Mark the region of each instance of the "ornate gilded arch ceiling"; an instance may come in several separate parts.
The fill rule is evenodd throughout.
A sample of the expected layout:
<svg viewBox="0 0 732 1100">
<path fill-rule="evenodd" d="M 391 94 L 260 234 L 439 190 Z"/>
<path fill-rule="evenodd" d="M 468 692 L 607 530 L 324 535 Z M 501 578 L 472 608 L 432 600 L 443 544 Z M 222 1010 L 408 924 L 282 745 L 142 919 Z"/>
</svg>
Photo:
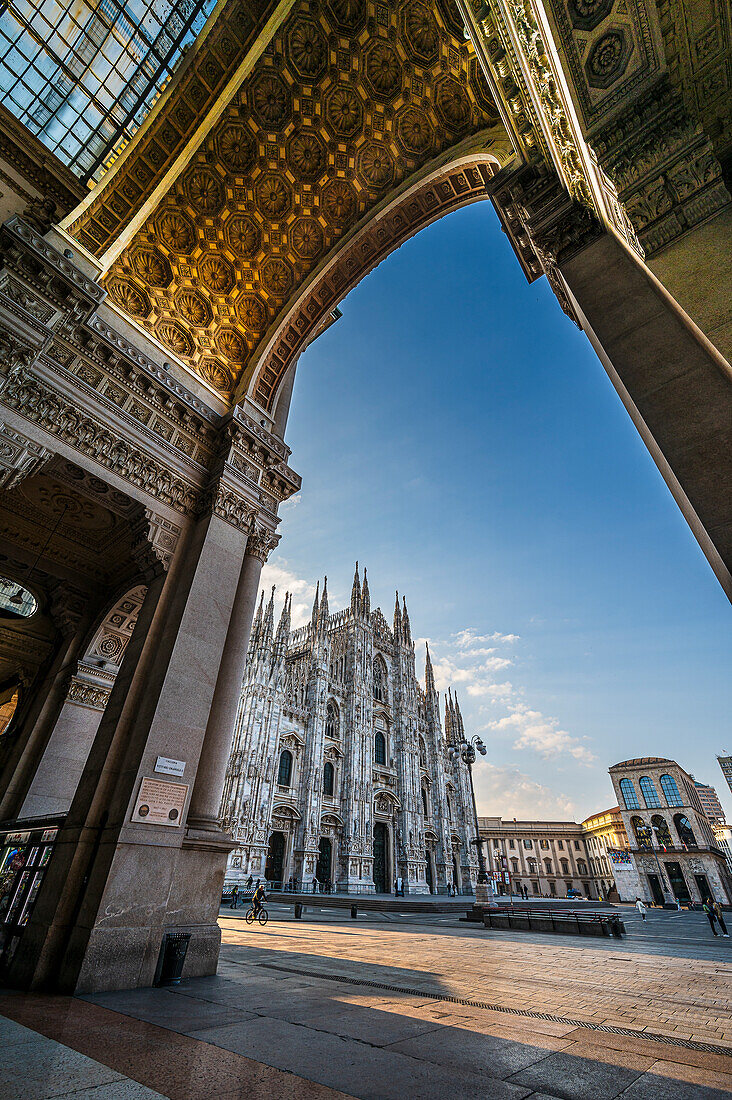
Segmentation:
<svg viewBox="0 0 732 1100">
<path fill-rule="evenodd" d="M 244 391 L 255 363 L 266 359 L 255 397 L 270 409 L 277 384 L 293 354 L 279 356 L 271 342 L 302 297 L 305 284 L 334 261 L 357 226 L 428 174 L 432 165 L 451 161 L 450 151 L 480 144 L 474 135 L 497 134 L 498 114 L 453 0 L 407 0 L 399 4 L 365 0 L 298 0 L 183 172 L 110 269 L 105 280 L 112 301 L 152 335 L 172 355 L 228 399 Z M 399 243 L 416 228 L 463 201 L 485 196 L 486 169 L 445 191 L 405 204 L 388 249 Z M 90 219 L 80 218 L 71 229 L 84 241 Z M 375 254 L 350 261 L 366 269 L 379 259 Z M 173 119 L 180 105 L 172 95 L 166 107 Z"/>
</svg>

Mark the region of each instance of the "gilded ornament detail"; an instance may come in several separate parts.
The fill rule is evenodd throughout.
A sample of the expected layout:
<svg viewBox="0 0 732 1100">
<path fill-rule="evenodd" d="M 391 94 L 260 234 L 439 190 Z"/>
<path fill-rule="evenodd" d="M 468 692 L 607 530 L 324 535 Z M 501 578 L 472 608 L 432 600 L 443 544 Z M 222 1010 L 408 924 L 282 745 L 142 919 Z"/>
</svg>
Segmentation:
<svg viewBox="0 0 732 1100">
<path fill-rule="evenodd" d="M 233 329 L 224 329 L 218 334 L 217 341 L 218 350 L 225 358 L 238 364 L 244 362 L 247 356 L 248 349 L 245 339 L 237 332 Z"/>
<path fill-rule="evenodd" d="M 234 215 L 227 221 L 225 229 L 225 238 L 232 249 L 237 255 L 248 259 L 253 257 L 259 252 L 261 245 L 261 231 L 254 219 L 246 215 Z"/>
<path fill-rule="evenodd" d="M 202 213 L 211 215 L 218 212 L 223 202 L 223 192 L 220 180 L 211 170 L 201 167 L 193 169 L 186 182 L 185 189 L 192 204 Z"/>
<path fill-rule="evenodd" d="M 346 85 L 340 85 L 332 92 L 328 101 L 326 113 L 326 118 L 338 135 L 348 136 L 354 133 L 360 126 L 362 122 L 363 112 L 361 101 L 356 91 Z"/>
<path fill-rule="evenodd" d="M 439 36 L 435 20 L 430 10 L 421 3 L 416 2 L 410 5 L 405 14 L 405 28 L 406 38 L 413 52 L 421 59 L 427 62 L 433 62 L 437 59 L 439 43 Z"/>
<path fill-rule="evenodd" d="M 163 287 L 168 286 L 173 276 L 168 262 L 156 249 L 139 249 L 131 254 L 131 262 L 133 269 L 145 282 L 150 287 Z"/>
<path fill-rule="evenodd" d="M 162 243 L 172 251 L 179 253 L 189 253 L 194 247 L 196 240 L 195 228 L 187 216 L 176 210 L 167 210 L 157 217 L 157 227 Z"/>
<path fill-rule="evenodd" d="M 428 152 L 432 144 L 433 134 L 432 126 L 426 115 L 420 110 L 414 107 L 409 107 L 401 112 L 397 122 L 397 132 L 402 144 L 407 152 L 420 156 Z"/>
<path fill-rule="evenodd" d="M 278 297 L 283 297 L 292 285 L 293 277 L 292 270 L 285 260 L 274 258 L 264 263 L 262 270 L 262 282 L 266 289 Z"/>
<path fill-rule="evenodd" d="M 157 334 L 163 343 L 179 356 L 190 358 L 194 353 L 193 343 L 189 336 L 180 326 L 173 322 L 167 321 L 161 321 L 157 326 L 156 330 Z"/>
<path fill-rule="evenodd" d="M 324 189 L 322 197 L 322 209 L 328 220 L 338 225 L 345 223 L 353 217 L 356 209 L 356 198 L 353 189 L 348 182 L 340 179 L 335 179 Z"/>
<path fill-rule="evenodd" d="M 266 72 L 253 84 L 251 95 L 253 109 L 258 116 L 265 130 L 279 130 L 287 120 L 291 112 L 291 100 L 289 91 L 283 81 L 274 73 Z"/>
<path fill-rule="evenodd" d="M 294 252 L 300 257 L 307 260 L 312 259 L 320 253 L 323 247 L 323 230 L 315 218 L 301 217 L 294 222 L 289 233 L 290 244 Z"/>
<path fill-rule="evenodd" d="M 366 75 L 374 94 L 378 97 L 391 99 L 401 89 L 402 81 L 402 65 L 396 52 L 386 43 L 378 40 L 372 47 L 367 55 L 365 69 Z"/>
<path fill-rule="evenodd" d="M 202 280 L 206 287 L 214 293 L 220 295 L 225 295 L 231 290 L 234 284 L 234 273 L 230 264 L 220 256 L 214 255 L 206 258 L 199 264 L 199 270 Z"/>
<path fill-rule="evenodd" d="M 460 130 L 467 126 L 471 117 L 471 108 L 465 89 L 456 78 L 449 77 L 438 87 L 436 101 L 438 110 L 445 124 L 452 129 Z"/>
<path fill-rule="evenodd" d="M 175 302 L 177 309 L 182 317 L 191 324 L 197 327 L 204 327 L 211 322 L 211 309 L 207 302 L 195 291 L 191 289 L 183 289 L 176 297 Z"/>
<path fill-rule="evenodd" d="M 250 168 L 254 160 L 255 152 L 255 142 L 243 125 L 228 123 L 220 130 L 217 141 L 219 153 L 227 168 L 236 173 L 244 173 Z"/>
<path fill-rule="evenodd" d="M 292 192 L 287 183 L 278 175 L 272 174 L 262 177 L 257 186 L 256 191 L 258 205 L 263 215 L 272 219 L 278 219 L 289 211 L 292 201 Z"/>
<path fill-rule="evenodd" d="M 322 175 L 326 165 L 325 149 L 321 140 L 315 132 L 308 130 L 302 130 L 294 135 L 290 140 L 288 150 L 288 162 L 294 174 L 304 181 L 314 182 Z"/>
<path fill-rule="evenodd" d="M 325 39 L 317 24 L 303 20 L 296 23 L 290 32 L 288 42 L 290 55 L 293 67 L 299 75 L 308 80 L 313 80 L 319 77 L 327 62 L 327 55 Z"/>
<path fill-rule="evenodd" d="M 266 322 L 267 314 L 265 307 L 259 299 L 252 295 L 246 295 L 237 302 L 237 312 L 242 322 L 249 331 L 256 333 L 261 332 Z"/>
<path fill-rule="evenodd" d="M 374 141 L 365 143 L 360 153 L 359 166 L 360 174 L 371 188 L 378 190 L 387 186 L 393 182 L 395 171 L 394 160 L 388 149 L 383 145 Z"/>
<path fill-rule="evenodd" d="M 150 303 L 146 294 L 127 279 L 114 278 L 106 285 L 112 299 L 127 312 L 134 316 L 144 317 L 150 313 Z"/>
<path fill-rule="evenodd" d="M 223 394 L 228 394 L 231 389 L 233 381 L 233 377 L 224 365 L 218 360 L 214 358 L 206 358 L 202 360 L 200 367 L 200 372 L 203 378 L 211 384 L 215 389 Z"/>
</svg>

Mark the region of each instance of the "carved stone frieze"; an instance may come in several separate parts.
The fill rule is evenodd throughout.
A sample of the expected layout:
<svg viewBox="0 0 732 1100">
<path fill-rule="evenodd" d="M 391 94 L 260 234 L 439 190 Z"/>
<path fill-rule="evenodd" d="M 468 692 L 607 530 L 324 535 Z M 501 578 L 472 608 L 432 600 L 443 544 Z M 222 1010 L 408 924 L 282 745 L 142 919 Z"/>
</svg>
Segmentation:
<svg viewBox="0 0 732 1100">
<path fill-rule="evenodd" d="M 666 81 L 643 97 L 635 100 L 624 112 L 595 134 L 593 142 L 595 152 L 602 166 L 617 186 L 619 198 L 632 222 L 647 253 L 651 255 L 691 227 L 706 220 L 730 202 L 730 195 L 723 181 L 721 168 L 709 139 L 688 113 L 680 97 Z"/>
<path fill-rule="evenodd" d="M 111 689 L 90 683 L 73 675 L 67 694 L 67 701 L 74 704 L 96 710 L 103 711 L 111 693 Z"/>
<path fill-rule="evenodd" d="M 13 488 L 25 478 L 40 472 L 52 457 L 52 453 L 29 438 L 6 424 L 0 423 L 0 488 L 8 490 Z"/>
</svg>

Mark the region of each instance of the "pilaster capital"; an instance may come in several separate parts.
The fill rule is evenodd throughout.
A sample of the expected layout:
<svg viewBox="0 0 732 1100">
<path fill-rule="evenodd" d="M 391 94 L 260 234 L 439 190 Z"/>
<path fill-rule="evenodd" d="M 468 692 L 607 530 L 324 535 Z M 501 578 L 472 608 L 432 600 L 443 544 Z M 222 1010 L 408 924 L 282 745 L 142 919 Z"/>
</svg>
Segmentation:
<svg viewBox="0 0 732 1100">
<path fill-rule="evenodd" d="M 52 582 L 49 593 L 50 598 L 49 611 L 53 622 L 64 636 L 73 635 L 78 629 L 87 612 L 90 598 L 90 594 L 63 582 Z"/>
<path fill-rule="evenodd" d="M 280 540 L 280 536 L 273 533 L 262 527 L 253 525 L 248 537 L 245 554 L 256 558 L 263 564 L 264 564 L 272 550 L 276 548 Z"/>
</svg>

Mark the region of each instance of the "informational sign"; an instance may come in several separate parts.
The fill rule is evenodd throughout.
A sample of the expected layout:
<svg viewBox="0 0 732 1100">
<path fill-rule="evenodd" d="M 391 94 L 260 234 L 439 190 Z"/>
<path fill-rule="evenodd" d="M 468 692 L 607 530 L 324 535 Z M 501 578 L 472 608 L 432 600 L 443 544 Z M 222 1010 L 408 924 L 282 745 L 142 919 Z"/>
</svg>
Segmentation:
<svg viewBox="0 0 732 1100">
<path fill-rule="evenodd" d="M 156 761 L 155 772 L 178 776 L 182 777 L 184 773 L 186 762 L 170 758 L 158 756 Z"/>
<path fill-rule="evenodd" d="M 142 781 L 132 816 L 133 821 L 150 824 L 176 827 L 180 825 L 188 787 L 187 785 L 172 783 L 148 777 L 144 777 Z"/>
</svg>

